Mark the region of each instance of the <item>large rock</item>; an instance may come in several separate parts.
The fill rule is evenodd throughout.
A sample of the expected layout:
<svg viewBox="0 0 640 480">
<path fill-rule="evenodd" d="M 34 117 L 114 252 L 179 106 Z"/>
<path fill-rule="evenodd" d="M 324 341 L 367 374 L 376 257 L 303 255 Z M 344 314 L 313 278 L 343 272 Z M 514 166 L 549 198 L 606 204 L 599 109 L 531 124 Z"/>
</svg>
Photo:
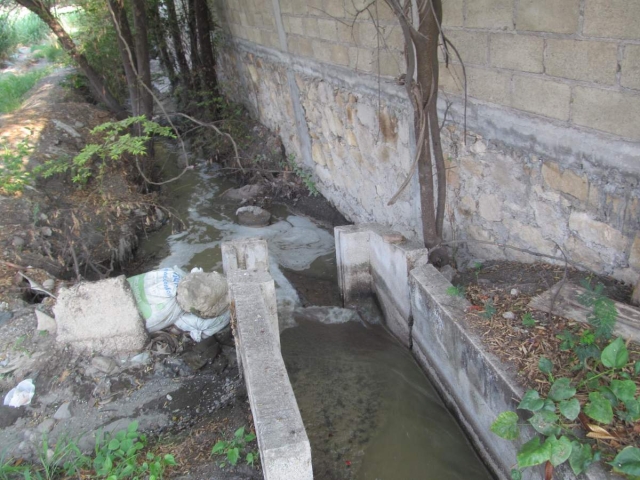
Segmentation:
<svg viewBox="0 0 640 480">
<path fill-rule="evenodd" d="M 95 282 L 80 283 L 69 289 L 63 289 L 59 294 L 57 302 L 53 309 L 57 324 L 57 342 L 70 344 L 74 349 L 81 351 L 93 351 L 106 356 L 139 351 L 146 345 L 147 335 L 143 320 L 139 314 L 132 292 L 124 275 L 119 277 Z"/>
<path fill-rule="evenodd" d="M 216 272 L 204 273 L 206 272 L 198 272 L 189 274 L 182 279 L 178 285 L 177 292 L 177 299 L 178 303 L 183 310 L 194 314 L 202 318 L 213 318 L 219 316 L 227 309 L 229 304 L 228 297 L 228 289 L 227 282 L 224 276 Z"/>
<path fill-rule="evenodd" d="M 243 200 L 249 200 L 255 198 L 259 196 L 264 195 L 265 191 L 265 187 L 258 184 L 252 185 L 246 185 L 240 188 L 236 188 L 228 190 L 224 193 L 223 197 L 232 200 L 242 201 Z"/>
<path fill-rule="evenodd" d="M 268 225 L 271 217 L 271 215 L 268 211 L 256 206 L 247 206 L 239 208 L 236 212 L 237 219 L 240 225 L 252 227 L 263 227 Z"/>
</svg>

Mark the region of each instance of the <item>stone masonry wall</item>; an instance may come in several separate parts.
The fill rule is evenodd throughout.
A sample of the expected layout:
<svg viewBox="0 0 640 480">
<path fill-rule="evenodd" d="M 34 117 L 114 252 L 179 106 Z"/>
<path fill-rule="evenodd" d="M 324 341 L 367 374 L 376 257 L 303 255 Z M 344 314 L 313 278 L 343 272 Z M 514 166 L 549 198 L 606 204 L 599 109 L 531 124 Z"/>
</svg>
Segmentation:
<svg viewBox="0 0 640 480">
<path fill-rule="evenodd" d="M 463 137 L 463 86 L 460 64 L 453 59 L 441 65 L 441 116 L 447 112 L 442 135 L 448 166 L 446 239 L 491 241 L 558 255 L 561 249 L 573 260 L 633 284 L 640 278 L 640 24 L 640 3 L 636 0 L 442 0 L 444 32 L 459 50 L 466 67 L 468 98 L 466 113 L 467 137 Z M 405 68 L 401 30 L 384 1 L 352 0 L 216 0 L 215 11 L 227 32 L 218 68 L 228 94 L 248 107 L 259 120 L 280 133 L 286 148 L 305 166 L 314 171 L 320 191 L 354 222 L 374 221 L 392 226 L 410 237 L 420 237 L 421 225 L 415 178 L 394 206 L 386 205 L 407 175 L 415 149 L 411 108 L 398 78 Z M 535 257 L 493 246 L 473 243 L 457 247 L 458 259 L 510 258 L 529 262 Z"/>
</svg>

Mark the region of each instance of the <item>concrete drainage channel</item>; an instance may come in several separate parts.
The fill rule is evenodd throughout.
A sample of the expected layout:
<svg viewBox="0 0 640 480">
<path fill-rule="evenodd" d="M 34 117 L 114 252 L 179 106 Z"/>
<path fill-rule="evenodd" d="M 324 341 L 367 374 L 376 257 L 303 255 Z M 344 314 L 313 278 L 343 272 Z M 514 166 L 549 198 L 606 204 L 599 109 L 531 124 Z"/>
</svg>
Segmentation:
<svg viewBox="0 0 640 480">
<path fill-rule="evenodd" d="M 478 337 L 466 329 L 461 321 L 469 304 L 465 300 L 445 293 L 450 284 L 433 266 L 427 264 L 427 251 L 418 244 L 406 240 L 399 234 L 377 224 L 337 227 L 335 231 L 338 278 L 345 306 L 361 312 L 370 312 L 379 306 L 383 313 L 385 325 L 413 356 L 437 388 L 448 407 L 455 415 L 480 454 L 497 478 L 509 479 L 519 445 L 496 438 L 490 431 L 490 424 L 500 412 L 515 409 L 523 392 L 517 385 L 514 376 L 503 368 L 498 360 L 483 350 Z M 223 263 L 229 284 L 238 354 L 247 387 L 266 479 L 313 479 L 311 446 L 281 352 L 280 335 L 274 282 L 268 272 L 269 261 L 266 241 L 250 239 L 222 243 Z M 594 469 L 585 476 L 591 479 L 608 478 L 603 470 Z M 575 478 L 568 470 L 558 469 L 554 478 Z M 526 472 L 524 478 L 544 478 L 541 471 Z"/>
</svg>

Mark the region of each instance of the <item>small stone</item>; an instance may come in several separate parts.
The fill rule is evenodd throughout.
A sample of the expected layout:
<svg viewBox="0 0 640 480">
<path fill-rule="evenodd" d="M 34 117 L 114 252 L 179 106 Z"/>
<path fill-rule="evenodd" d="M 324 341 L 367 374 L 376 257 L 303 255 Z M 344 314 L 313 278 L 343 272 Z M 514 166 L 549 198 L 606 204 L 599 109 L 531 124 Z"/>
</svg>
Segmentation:
<svg viewBox="0 0 640 480">
<path fill-rule="evenodd" d="M 17 248 L 20 248 L 24 246 L 26 242 L 25 242 L 24 238 L 23 238 L 19 236 L 15 236 L 12 241 L 12 245 Z"/>
<path fill-rule="evenodd" d="M 74 125 L 76 128 L 80 128 L 84 127 L 84 123 L 80 122 L 81 121 L 76 121 Z"/>
<path fill-rule="evenodd" d="M 112 359 L 107 357 L 97 356 L 92 359 L 91 363 L 93 367 L 102 372 L 108 374 L 115 370 L 118 366 L 116 362 Z"/>
<path fill-rule="evenodd" d="M 38 425 L 37 430 L 40 433 L 49 433 L 53 428 L 56 422 L 53 418 L 49 418 L 47 419 L 46 419 Z"/>
<path fill-rule="evenodd" d="M 173 399 L 171 395 L 169 394 L 166 395 L 167 400 L 172 401 Z"/>
<path fill-rule="evenodd" d="M 143 352 L 131 358 L 130 363 L 133 365 L 143 365 L 147 364 L 150 360 L 150 356 L 149 352 Z"/>
<path fill-rule="evenodd" d="M 52 236 L 52 229 L 49 227 L 42 227 L 40 231 L 43 236 L 48 237 Z"/>
<path fill-rule="evenodd" d="M 510 291 L 511 296 L 517 297 L 519 294 L 520 293 L 518 289 L 514 288 Z"/>
<path fill-rule="evenodd" d="M 239 208 L 236 212 L 237 219 L 240 225 L 252 227 L 263 227 L 268 225 L 271 217 L 271 213 L 257 206 L 248 206 Z"/>
<path fill-rule="evenodd" d="M 44 213 L 42 213 L 39 215 L 39 219 L 42 221 L 46 221 L 48 220 L 48 216 Z"/>
<path fill-rule="evenodd" d="M 502 317 L 508 320 L 512 320 L 515 319 L 515 314 L 512 312 L 509 311 L 502 314 Z"/>
<path fill-rule="evenodd" d="M 470 150 L 474 153 L 479 154 L 485 153 L 487 148 L 486 144 L 481 141 L 477 141 L 471 146 Z"/>
<path fill-rule="evenodd" d="M 54 419 L 59 420 L 68 419 L 72 417 L 70 406 L 70 402 L 64 402 L 58 409 L 53 416 Z"/>
<path fill-rule="evenodd" d="M 46 331 L 52 334 L 56 333 L 57 329 L 57 324 L 54 318 L 45 313 L 41 311 L 36 309 L 35 312 L 37 320 L 37 331 Z"/>
<path fill-rule="evenodd" d="M 52 291 L 55 287 L 55 280 L 53 279 L 46 279 L 42 284 L 43 287 L 47 290 Z"/>
</svg>

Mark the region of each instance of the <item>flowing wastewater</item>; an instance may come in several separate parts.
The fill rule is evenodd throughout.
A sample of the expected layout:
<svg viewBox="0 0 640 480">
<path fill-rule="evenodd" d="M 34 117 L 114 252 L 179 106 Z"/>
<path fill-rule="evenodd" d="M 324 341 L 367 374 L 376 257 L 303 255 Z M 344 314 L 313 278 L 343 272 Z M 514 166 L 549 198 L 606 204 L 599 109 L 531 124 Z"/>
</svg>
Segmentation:
<svg viewBox="0 0 640 480">
<path fill-rule="evenodd" d="M 276 282 L 280 323 L 288 327 L 281 334 L 282 352 L 311 445 L 314 477 L 320 479 L 440 480 L 455 479 L 488 479 L 492 477 L 412 356 L 381 326 L 364 321 L 357 313 L 334 306 L 305 306 L 284 272 L 302 282 L 337 283 L 333 234 L 305 217 L 294 215 L 285 206 L 271 206 L 272 224 L 264 228 L 243 227 L 234 222 L 238 204 L 218 197 L 233 184 L 216 176 L 214 167 L 203 163 L 177 181 L 166 186 L 170 206 L 187 224 L 185 230 L 174 234 L 167 225 L 141 242 L 140 253 L 154 259 L 147 269 L 177 266 L 186 270 L 196 267 L 222 272 L 221 242 L 233 239 L 260 236 L 268 241 L 272 276 Z M 163 152 L 168 161 L 173 155 L 169 152 Z"/>
</svg>

